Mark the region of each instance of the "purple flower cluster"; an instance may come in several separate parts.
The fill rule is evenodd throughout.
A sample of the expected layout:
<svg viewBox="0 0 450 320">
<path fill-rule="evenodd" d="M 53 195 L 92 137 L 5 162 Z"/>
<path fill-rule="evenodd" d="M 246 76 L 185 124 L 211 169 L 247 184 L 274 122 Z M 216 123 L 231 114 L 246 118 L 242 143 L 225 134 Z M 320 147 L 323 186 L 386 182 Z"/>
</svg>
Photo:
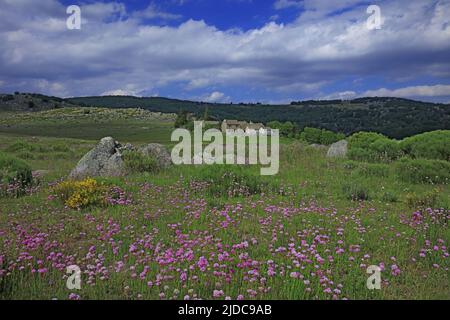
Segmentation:
<svg viewBox="0 0 450 320">
<path fill-rule="evenodd" d="M 0 226 L 0 281 L 14 281 L 20 277 L 23 283 L 38 282 L 40 288 L 58 289 L 65 294 L 57 298 L 74 300 L 91 298 L 156 299 L 337 299 L 364 298 L 367 294 L 365 284 L 368 266 L 377 265 L 381 268 L 384 290 L 395 292 L 416 277 L 445 280 L 448 276 L 448 239 L 433 236 L 443 233 L 448 226 L 449 212 L 444 210 L 425 210 L 384 219 L 385 214 L 361 203 L 352 208 L 340 209 L 322 206 L 315 202 L 299 202 L 290 197 L 280 198 L 279 194 L 260 197 L 243 197 L 224 205 L 210 205 L 207 198 L 201 197 L 202 183 L 192 184 L 186 190 L 183 180 L 167 186 L 156 186 L 151 184 L 133 185 L 140 190 L 133 194 L 133 202 L 127 193 L 118 188 L 111 191 L 110 203 L 120 205 L 112 210 L 107 207 L 91 211 L 75 212 L 46 198 L 43 206 L 35 209 L 24 203 L 15 212 L 2 212 L 7 218 Z M 82 271 L 82 290 L 76 293 L 65 288 L 66 266 L 77 265 Z M 51 201 L 52 209 L 45 208 Z"/>
</svg>

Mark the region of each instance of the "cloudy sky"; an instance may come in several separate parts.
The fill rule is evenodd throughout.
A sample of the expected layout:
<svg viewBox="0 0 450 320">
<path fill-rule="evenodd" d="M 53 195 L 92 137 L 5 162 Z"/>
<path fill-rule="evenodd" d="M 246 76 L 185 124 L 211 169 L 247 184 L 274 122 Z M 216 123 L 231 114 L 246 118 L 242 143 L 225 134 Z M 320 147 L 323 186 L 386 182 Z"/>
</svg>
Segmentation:
<svg viewBox="0 0 450 320">
<path fill-rule="evenodd" d="M 146 0 L 113 1 L 39 0 L 0 0 L 0 92 L 37 92 L 64 97 L 75 96 L 122 94 L 141 96 L 161 96 L 219 102 L 263 102 L 278 103 L 308 99 L 351 98 L 361 96 L 392 96 L 412 98 L 427 101 L 450 102 L 450 0 L 407 0 L 369 1 L 347 0 Z M 78 5 L 81 9 L 81 30 L 69 30 L 65 22 L 69 16 L 66 12 L 68 5 Z M 381 29 L 368 28 L 367 21 L 371 15 L 366 9 L 373 4 L 381 8 Z"/>
</svg>

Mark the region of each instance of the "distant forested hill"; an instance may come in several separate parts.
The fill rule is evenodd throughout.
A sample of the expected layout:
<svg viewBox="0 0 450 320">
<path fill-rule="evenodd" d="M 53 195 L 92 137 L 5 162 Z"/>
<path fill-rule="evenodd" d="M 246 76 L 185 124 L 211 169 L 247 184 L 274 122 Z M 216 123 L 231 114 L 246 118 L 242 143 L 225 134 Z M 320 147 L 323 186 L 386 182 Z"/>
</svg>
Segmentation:
<svg viewBox="0 0 450 320">
<path fill-rule="evenodd" d="M 142 98 L 126 96 L 104 96 L 102 97 L 86 97 L 67 99 L 69 103 L 85 106 L 97 106 L 115 108 L 134 108 L 138 107 L 158 112 L 176 113 L 182 110 L 201 116 L 207 107 L 210 117 L 217 120 L 234 119 L 265 123 L 276 120 L 284 122 L 289 121 L 296 123 L 301 129 L 306 126 L 326 129 L 347 134 L 359 131 L 373 131 L 381 133 L 393 138 L 402 138 L 424 132 L 440 129 L 450 129 L 450 105 L 429 103 L 397 98 L 360 98 L 348 101 L 333 100 L 329 101 L 311 101 L 293 102 L 289 105 L 235 104 L 217 104 L 153 97 Z"/>
<path fill-rule="evenodd" d="M 0 94 L 0 111 L 25 112 L 34 112 L 53 109 L 61 108 L 65 107 L 72 106 L 72 104 L 66 100 L 62 98 L 33 93 L 21 93 L 17 92 L 13 94 Z"/>
<path fill-rule="evenodd" d="M 385 134 L 390 137 L 399 139 L 421 133 L 441 129 L 450 129 L 450 104 L 437 104 L 397 98 L 362 98 L 346 101 L 337 100 L 319 101 L 312 100 L 308 101 L 293 102 L 289 105 L 237 104 L 225 104 L 197 102 L 155 97 L 110 96 L 82 97 L 65 99 L 30 93 L 16 93 L 14 94 L 0 94 L 0 111 L 18 111 L 22 112 L 39 111 L 73 106 L 119 108 L 141 108 L 156 112 L 177 113 L 183 110 L 194 114 L 198 117 L 203 116 L 207 108 L 210 118 L 218 120 L 233 119 L 267 123 L 276 120 L 283 122 L 290 121 L 294 123 L 301 129 L 308 127 L 322 128 L 338 132 L 349 134 L 360 131 L 373 131 Z"/>
</svg>

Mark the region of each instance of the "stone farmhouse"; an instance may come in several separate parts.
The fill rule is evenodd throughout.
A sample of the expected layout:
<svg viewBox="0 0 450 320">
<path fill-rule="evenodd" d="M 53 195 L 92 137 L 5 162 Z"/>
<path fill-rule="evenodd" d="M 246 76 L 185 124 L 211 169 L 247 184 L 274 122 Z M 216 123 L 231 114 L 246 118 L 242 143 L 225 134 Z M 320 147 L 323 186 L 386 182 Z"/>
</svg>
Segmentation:
<svg viewBox="0 0 450 320">
<path fill-rule="evenodd" d="M 231 120 L 224 120 L 221 125 L 221 129 L 223 133 L 240 129 L 244 131 L 246 135 L 269 134 L 270 134 L 270 128 L 266 128 L 262 123 L 254 123 L 245 121 Z"/>
</svg>

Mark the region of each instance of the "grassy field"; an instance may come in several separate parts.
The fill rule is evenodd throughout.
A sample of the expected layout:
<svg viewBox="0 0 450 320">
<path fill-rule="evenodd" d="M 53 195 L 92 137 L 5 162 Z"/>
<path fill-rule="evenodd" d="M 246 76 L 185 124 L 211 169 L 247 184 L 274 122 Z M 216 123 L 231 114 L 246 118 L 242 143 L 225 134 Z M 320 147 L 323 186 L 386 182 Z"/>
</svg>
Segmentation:
<svg viewBox="0 0 450 320">
<path fill-rule="evenodd" d="M 70 138 L 88 140 L 98 140 L 106 136 L 112 136 L 121 141 L 144 143 L 149 143 L 158 142 L 166 144 L 170 144 L 170 135 L 173 125 L 172 116 L 152 113 L 138 109 L 116 110 L 111 110 L 99 108 L 92 108 L 88 110 L 85 108 L 64 108 L 35 113 L 2 113 L 2 117 L 0 120 L 0 133 L 6 134 L 32 136 Z"/>
<path fill-rule="evenodd" d="M 134 119 L 99 121 L 32 119 L 0 124 L 0 150 L 26 160 L 34 170 L 41 170 L 40 183 L 21 198 L 0 198 L 0 299 L 318 299 L 450 299 L 448 247 L 449 243 L 450 189 L 448 185 L 409 184 L 399 180 L 392 165 L 379 166 L 327 159 L 323 152 L 293 140 L 282 140 L 280 172 L 276 177 L 260 177 L 256 167 L 176 166 L 161 172 L 134 174 L 124 178 L 97 179 L 103 184 L 119 188 L 124 202 L 72 210 L 58 197 L 54 186 L 64 179 L 77 162 L 101 137 L 110 135 L 123 143 L 158 142 L 169 145 L 171 125 L 168 121 L 149 122 Z M 66 268 L 77 264 L 82 271 L 82 290 L 66 289 Z M 367 290 L 367 267 L 371 265 L 381 266 L 382 290 Z"/>
</svg>

